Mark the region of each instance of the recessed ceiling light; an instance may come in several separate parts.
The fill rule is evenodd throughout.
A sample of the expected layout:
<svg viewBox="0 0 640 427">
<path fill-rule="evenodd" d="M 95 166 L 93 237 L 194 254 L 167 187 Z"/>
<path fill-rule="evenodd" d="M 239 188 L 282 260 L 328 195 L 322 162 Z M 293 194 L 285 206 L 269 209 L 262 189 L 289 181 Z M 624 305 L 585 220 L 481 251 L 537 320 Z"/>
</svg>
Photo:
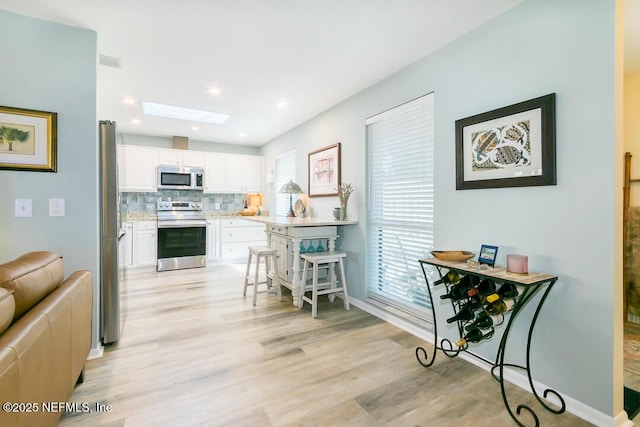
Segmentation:
<svg viewBox="0 0 640 427">
<path fill-rule="evenodd" d="M 289 104 L 285 101 L 280 101 L 276 104 L 278 108 L 284 108 Z"/>
<path fill-rule="evenodd" d="M 192 126 L 191 129 L 193 131 L 198 131 L 199 129 L 200 128 L 196 126 Z"/>
<path fill-rule="evenodd" d="M 220 95 L 221 91 L 219 88 L 215 87 L 212 87 L 208 89 L 208 92 L 212 95 L 216 96 Z"/>
<path fill-rule="evenodd" d="M 157 103 L 142 101 L 143 109 L 144 114 L 168 118 L 202 122 L 216 124 L 223 124 L 230 115 L 202 110 L 193 109 Z"/>
<path fill-rule="evenodd" d="M 139 124 L 142 122 L 138 119 L 132 119 L 131 122 L 133 124 Z"/>
<path fill-rule="evenodd" d="M 125 104 L 134 104 L 136 100 L 130 97 L 126 97 L 122 99 L 122 102 Z"/>
<path fill-rule="evenodd" d="M 247 136 L 246 133 L 242 132 L 241 132 L 237 135 L 242 138 L 243 138 Z"/>
</svg>

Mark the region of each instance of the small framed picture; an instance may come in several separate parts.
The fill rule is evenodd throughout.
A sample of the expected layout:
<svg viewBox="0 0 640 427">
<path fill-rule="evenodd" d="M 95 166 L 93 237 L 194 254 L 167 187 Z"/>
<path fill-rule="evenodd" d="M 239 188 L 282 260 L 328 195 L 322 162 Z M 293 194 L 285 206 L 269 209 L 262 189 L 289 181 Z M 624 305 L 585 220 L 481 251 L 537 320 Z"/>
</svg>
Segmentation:
<svg viewBox="0 0 640 427">
<path fill-rule="evenodd" d="M 480 251 L 478 258 L 478 262 L 481 264 L 485 264 L 493 267 L 495 263 L 496 257 L 497 257 L 498 247 L 496 246 L 487 245 L 483 244 Z"/>
<path fill-rule="evenodd" d="M 0 169 L 28 171 L 57 172 L 57 113 L 11 107 L 0 106 Z"/>
</svg>

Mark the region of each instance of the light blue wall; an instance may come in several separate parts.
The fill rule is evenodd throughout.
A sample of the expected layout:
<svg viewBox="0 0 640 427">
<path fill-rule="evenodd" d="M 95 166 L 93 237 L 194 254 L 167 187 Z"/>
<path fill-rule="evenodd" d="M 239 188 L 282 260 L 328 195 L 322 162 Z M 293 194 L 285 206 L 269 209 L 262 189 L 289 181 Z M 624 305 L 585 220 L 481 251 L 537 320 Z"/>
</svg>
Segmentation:
<svg viewBox="0 0 640 427">
<path fill-rule="evenodd" d="M 365 162 L 365 118 L 435 90 L 436 191 L 435 232 L 436 249 L 478 250 L 482 243 L 500 245 L 498 264 L 504 265 L 506 253 L 528 254 L 530 270 L 557 274 L 560 278 L 545 306 L 534 335 L 533 370 L 535 379 L 603 413 L 613 415 L 613 390 L 614 248 L 615 175 L 614 142 L 614 1 L 595 0 L 562 0 L 551 2 L 528 0 L 430 56 L 362 92 L 262 147 L 267 171 L 275 166 L 275 157 L 295 147 L 297 154 L 297 181 L 304 189 L 307 184 L 307 152 L 342 141 L 342 182 L 352 182 L 357 190 L 349 211 L 361 221 L 357 227 L 343 227 L 344 247 L 348 253 L 350 294 L 364 298 Z M 558 186 L 455 191 L 455 120 L 554 92 L 556 96 Z M 316 216 L 330 216 L 330 208 L 338 203 L 335 197 L 310 199 Z M 525 325 L 516 321 L 511 351 L 521 356 L 525 343 Z M 497 339 L 476 347 L 479 353 L 493 360 Z M 274 188 L 267 186 L 266 199 L 272 201 Z M 444 330 L 447 337 L 456 338 L 452 327 Z M 441 306 L 441 320 L 451 315 Z"/>
<path fill-rule="evenodd" d="M 53 173 L 0 170 L 0 262 L 5 262 L 29 251 L 48 250 L 63 255 L 66 275 L 78 269 L 91 270 L 97 284 L 98 262 L 98 227 L 96 86 L 97 38 L 94 32 L 68 27 L 7 12 L 0 10 L 0 55 L 3 59 L 0 69 L 0 105 L 56 112 L 58 116 L 58 173 Z M 14 218 L 14 202 L 16 198 L 32 199 L 33 214 L 32 218 Z M 48 198 L 64 198 L 66 213 L 65 217 L 48 217 Z M 98 324 L 94 318 L 95 331 Z M 97 338 L 94 332 L 94 347 Z"/>
</svg>

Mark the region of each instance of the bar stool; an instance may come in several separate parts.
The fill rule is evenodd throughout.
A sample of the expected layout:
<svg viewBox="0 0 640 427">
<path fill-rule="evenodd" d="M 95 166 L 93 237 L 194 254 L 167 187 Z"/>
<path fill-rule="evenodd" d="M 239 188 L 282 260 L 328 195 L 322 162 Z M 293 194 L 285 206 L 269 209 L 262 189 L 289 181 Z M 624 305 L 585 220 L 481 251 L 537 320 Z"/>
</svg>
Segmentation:
<svg viewBox="0 0 640 427">
<path fill-rule="evenodd" d="M 274 286 L 278 299 L 281 299 L 281 290 L 280 285 L 275 275 L 275 257 L 278 250 L 265 246 L 249 246 L 249 252 L 243 290 L 243 296 L 246 296 L 247 286 L 253 286 L 254 290 L 253 295 L 253 305 L 255 306 L 257 301 L 258 285 L 263 284 L 267 284 L 267 289 L 260 292 L 271 292 Z M 264 261 L 266 277 L 264 281 L 259 281 L 260 263 L 262 258 Z M 250 273 L 252 260 L 252 256 L 256 256 L 255 269 L 252 279 Z"/>
<path fill-rule="evenodd" d="M 329 295 L 330 299 L 337 293 L 342 293 L 343 295 L 345 309 L 349 310 L 347 287 L 344 269 L 343 258 L 346 258 L 346 253 L 339 251 L 333 251 L 329 252 L 307 253 L 300 255 L 304 262 L 302 281 L 301 304 L 299 305 L 301 308 L 305 301 L 311 304 L 312 308 L 312 317 L 317 318 L 317 300 L 319 295 Z M 328 266 L 327 281 L 319 283 L 319 266 Z M 307 286 L 307 279 L 309 264 L 312 264 L 313 272 L 311 285 Z M 335 265 L 338 264 L 340 271 L 340 285 L 338 288 L 335 277 Z M 311 291 L 311 298 L 304 295 L 307 291 Z"/>
</svg>

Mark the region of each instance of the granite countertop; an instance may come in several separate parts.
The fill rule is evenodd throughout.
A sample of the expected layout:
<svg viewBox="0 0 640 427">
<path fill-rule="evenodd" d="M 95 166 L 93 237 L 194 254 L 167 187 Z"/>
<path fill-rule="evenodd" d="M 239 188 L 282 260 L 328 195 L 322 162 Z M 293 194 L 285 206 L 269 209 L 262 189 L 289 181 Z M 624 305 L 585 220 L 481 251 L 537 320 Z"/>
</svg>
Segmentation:
<svg viewBox="0 0 640 427">
<path fill-rule="evenodd" d="M 241 218 L 251 221 L 263 223 L 269 225 L 302 227 L 315 226 L 328 226 L 351 225 L 357 224 L 359 221 L 353 220 L 340 221 L 329 218 L 298 218 L 259 216 L 250 216 Z"/>
</svg>

